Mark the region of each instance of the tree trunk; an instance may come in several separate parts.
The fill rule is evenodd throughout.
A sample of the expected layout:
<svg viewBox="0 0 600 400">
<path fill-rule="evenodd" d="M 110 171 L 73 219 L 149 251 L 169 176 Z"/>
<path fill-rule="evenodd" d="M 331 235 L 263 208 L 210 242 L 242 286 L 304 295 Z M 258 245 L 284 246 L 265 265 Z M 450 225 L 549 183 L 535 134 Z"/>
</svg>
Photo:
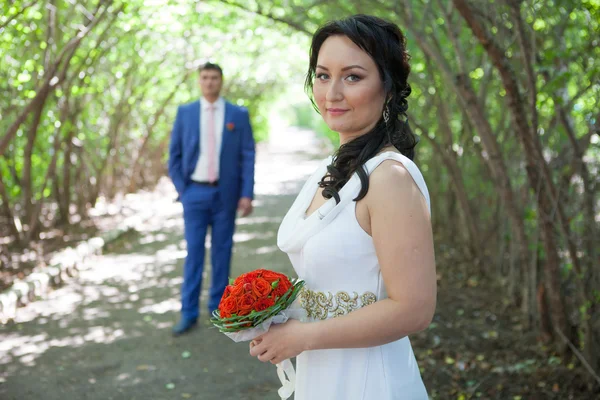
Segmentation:
<svg viewBox="0 0 600 400">
<path fill-rule="evenodd" d="M 447 167 L 450 175 L 454 183 L 452 187 L 455 191 L 458 201 L 463 212 L 463 222 L 467 229 L 469 240 L 467 246 L 470 251 L 474 263 L 480 272 L 484 272 L 482 269 L 483 255 L 481 251 L 483 248 L 480 243 L 480 235 L 474 217 L 475 213 L 470 204 L 466 188 L 458 162 L 458 158 L 456 152 L 452 149 L 453 141 L 453 136 L 450 127 L 450 119 L 446 108 L 442 101 L 438 101 L 438 106 L 440 121 L 440 131 L 445 139 L 445 144 L 447 148 Z"/>
<path fill-rule="evenodd" d="M 15 221 L 15 217 L 11 209 L 10 204 L 10 200 L 2 177 L 0 174 L 0 199 L 2 203 L 2 209 L 5 216 L 7 220 L 9 230 L 13 236 L 17 244 L 21 244 L 21 233 Z"/>
<path fill-rule="evenodd" d="M 469 249 L 472 260 L 476 263 L 483 258 L 479 253 L 479 249 L 472 245 L 478 242 L 479 236 L 473 218 L 474 212 L 470 206 L 467 193 L 461 172 L 457 162 L 455 152 L 444 150 L 436 140 L 431 138 L 425 128 L 418 124 L 415 124 L 423 133 L 420 137 L 425 137 L 431 144 L 434 150 L 440 157 L 447 169 L 451 182 L 450 188 L 457 198 L 459 206 L 461 209 L 462 224 L 467 228 L 467 236 L 463 245 Z"/>
<path fill-rule="evenodd" d="M 133 162 L 127 191 L 131 193 L 135 191 L 137 187 L 137 183 L 141 168 L 142 168 L 141 161 L 144 155 L 153 133 L 154 129 L 160 118 L 164 114 L 166 107 L 175 95 L 179 89 L 180 85 L 184 83 L 192 72 L 190 69 L 184 76 L 180 83 L 176 86 L 159 107 L 157 112 L 155 114 L 152 122 L 147 127 L 145 136 L 138 150 Z"/>
<path fill-rule="evenodd" d="M 485 160 L 491 171 L 494 183 L 499 193 L 511 223 L 511 228 L 514 239 L 518 247 L 519 263 L 520 268 L 525 269 L 529 264 L 529 256 L 527 250 L 527 237 L 524 224 L 522 208 L 515 199 L 508 172 L 500 147 L 495 137 L 491 126 L 486 117 L 485 111 L 473 88 L 467 75 L 456 75 L 452 72 L 445 59 L 440 52 L 424 39 L 428 37 L 414 26 L 408 15 L 403 22 L 413 35 L 422 51 L 433 60 L 436 66 L 457 94 L 459 102 L 462 106 L 474 130 L 479 133 L 482 146 L 488 155 Z M 516 299 L 518 304 L 525 299 Z"/>
<path fill-rule="evenodd" d="M 128 111 L 128 107 L 125 107 L 126 102 L 123 100 L 128 96 L 124 94 L 117 108 L 117 113 L 112 120 L 110 126 L 108 136 L 109 134 L 109 142 L 104 152 L 107 156 L 105 160 L 95 174 L 96 181 L 87 198 L 87 201 L 93 208 L 100 194 L 105 178 L 105 174 L 112 160 L 112 152 L 117 146 L 120 128 L 125 119 L 125 117 Z"/>
<path fill-rule="evenodd" d="M 524 110 L 525 109 L 514 74 L 502 50 L 495 44 L 494 40 L 473 14 L 466 0 L 453 0 L 453 3 L 483 47 L 489 55 L 495 67 L 498 71 L 507 94 L 508 107 L 511 112 L 515 132 L 523 147 L 527 163 L 526 169 L 530 185 L 536 192 L 538 205 L 542 239 L 546 253 L 545 274 L 546 289 L 551 310 L 552 321 L 565 335 L 569 335 L 570 331 L 567 324 L 565 307 L 561 296 L 560 285 L 560 259 L 554 233 L 553 221 L 555 206 L 561 220 L 560 204 L 554 204 L 555 199 L 553 183 L 548 177 L 547 165 L 542 155 L 538 136 L 533 137 Z M 561 342 L 559 346 L 563 353 L 568 348 Z M 577 254 L 574 254 L 573 264 L 577 263 Z M 537 172 L 542 169 L 542 178 Z"/>
<path fill-rule="evenodd" d="M 33 184 L 31 178 L 32 159 L 33 151 L 37 135 L 39 125 L 44 107 L 44 103 L 40 103 L 37 109 L 35 109 L 29 130 L 28 129 L 27 142 L 24 151 L 23 170 L 21 180 L 22 196 L 24 213 L 23 213 L 25 222 L 31 219 L 33 205 L 36 201 L 32 197 L 32 190 Z"/>
<path fill-rule="evenodd" d="M 89 174 L 89 168 L 84 158 L 84 149 L 80 147 L 78 156 L 80 163 L 79 167 L 75 170 L 73 187 L 75 190 L 76 197 L 75 202 L 77 210 L 77 214 L 83 219 L 88 218 L 87 207 L 88 194 L 91 189 L 90 184 L 91 174 Z"/>
<path fill-rule="evenodd" d="M 59 189 L 60 193 L 60 199 L 58 203 L 60 214 L 60 223 L 68 225 L 70 220 L 71 192 L 71 184 L 72 166 L 71 159 L 73 152 L 73 139 L 75 132 L 74 125 L 69 130 L 64 141 L 65 145 L 63 155 L 62 184 Z"/>
<path fill-rule="evenodd" d="M 538 286 L 537 294 L 536 298 L 540 323 L 540 333 L 541 335 L 539 339 L 542 343 L 547 343 L 551 341 L 553 336 L 551 328 L 550 315 L 547 305 L 546 293 L 544 285 L 541 281 Z"/>
<path fill-rule="evenodd" d="M 43 194 L 50 181 L 54 179 L 57 161 L 61 144 L 60 135 L 61 130 L 59 126 L 55 130 L 52 152 L 52 157 L 45 176 L 43 184 L 40 191 L 41 194 L 40 199 L 35 206 L 29 221 L 30 228 L 27 233 L 27 243 L 32 239 L 33 235 L 36 231 L 39 222 L 39 218 L 44 202 L 44 198 Z M 61 107 L 61 114 L 60 121 L 62 126 L 66 120 L 68 113 L 68 98 L 63 100 L 65 102 Z"/>
</svg>

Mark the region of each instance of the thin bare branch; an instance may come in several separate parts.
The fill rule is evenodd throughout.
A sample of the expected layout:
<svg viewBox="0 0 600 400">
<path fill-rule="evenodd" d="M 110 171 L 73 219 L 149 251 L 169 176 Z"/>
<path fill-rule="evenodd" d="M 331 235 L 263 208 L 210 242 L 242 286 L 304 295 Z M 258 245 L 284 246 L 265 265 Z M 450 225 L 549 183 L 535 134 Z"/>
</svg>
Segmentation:
<svg viewBox="0 0 600 400">
<path fill-rule="evenodd" d="M 537 98 L 536 75 L 533 68 L 533 64 L 535 63 L 535 54 L 525 36 L 525 30 L 520 8 L 519 2 L 510 1 L 509 4 L 514 23 L 516 27 L 517 35 L 522 61 L 525 67 L 527 81 L 529 100 L 529 110 L 531 135 L 535 135 L 537 133 L 538 123 Z M 535 43 L 534 39 L 531 43 Z"/>
<path fill-rule="evenodd" d="M 282 18 L 277 17 L 267 11 L 263 11 L 260 5 L 256 11 L 247 6 L 232 1 L 224 0 L 217 0 L 224 4 L 238 8 L 247 12 L 265 17 L 274 21 L 280 23 L 284 24 L 296 30 L 307 34 L 312 36 L 312 32 L 303 26 L 293 21 Z"/>
<path fill-rule="evenodd" d="M 467 70 L 467 65 L 465 57 L 460 45 L 456 32 L 454 30 L 456 25 L 452 23 L 452 8 L 448 7 L 444 11 L 444 6 L 442 0 L 437 0 L 439 6 L 443 11 L 446 21 L 444 25 L 449 38 L 452 43 L 452 45 L 455 54 L 459 72 L 463 75 Z M 451 5 L 451 3 L 447 3 L 447 5 Z"/>
<path fill-rule="evenodd" d="M 19 16 L 23 14 L 27 9 L 39 2 L 36 0 L 34 0 L 24 5 L 22 9 L 18 10 L 15 14 L 8 16 L 7 20 L 0 24 L 0 33 L 2 32 L 4 28 L 8 26 L 11 22 Z"/>
<path fill-rule="evenodd" d="M 565 335 L 559 328 L 555 326 L 555 330 L 562 340 L 565 342 L 580 361 L 590 375 L 600 384 L 600 377 L 589 364 L 586 359 L 577 348 Z"/>
</svg>

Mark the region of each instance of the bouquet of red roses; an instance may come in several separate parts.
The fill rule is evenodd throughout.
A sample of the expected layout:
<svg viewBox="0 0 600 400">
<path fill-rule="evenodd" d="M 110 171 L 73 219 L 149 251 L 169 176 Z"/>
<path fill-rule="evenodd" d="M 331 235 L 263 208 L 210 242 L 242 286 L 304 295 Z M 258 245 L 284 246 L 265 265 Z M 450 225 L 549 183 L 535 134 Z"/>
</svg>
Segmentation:
<svg viewBox="0 0 600 400">
<path fill-rule="evenodd" d="M 233 281 L 226 287 L 217 310 L 213 312 L 211 322 L 222 332 L 236 342 L 251 340 L 267 332 L 271 324 L 283 323 L 292 318 L 300 319 L 306 313 L 301 307 L 291 307 L 304 285 L 304 281 L 297 279 L 289 279 L 286 275 L 268 270 L 259 269 L 241 275 Z M 277 391 L 282 399 L 287 399 L 292 395 L 295 385 L 295 372 L 291 360 L 285 360 L 277 366 L 277 373 L 283 386 Z"/>
<path fill-rule="evenodd" d="M 251 328 L 262 327 L 264 332 L 257 332 L 254 337 L 267 331 L 269 322 L 266 327 L 262 326 L 271 319 L 290 307 L 304 285 L 304 281 L 300 280 L 289 279 L 286 275 L 265 269 L 260 269 L 240 275 L 226 287 L 217 310 L 214 311 L 211 321 L 220 331 L 227 334 L 239 332 Z M 245 338 L 252 336 L 251 331 L 236 340 L 233 334 L 228 336 L 237 341 L 250 340 Z"/>
</svg>

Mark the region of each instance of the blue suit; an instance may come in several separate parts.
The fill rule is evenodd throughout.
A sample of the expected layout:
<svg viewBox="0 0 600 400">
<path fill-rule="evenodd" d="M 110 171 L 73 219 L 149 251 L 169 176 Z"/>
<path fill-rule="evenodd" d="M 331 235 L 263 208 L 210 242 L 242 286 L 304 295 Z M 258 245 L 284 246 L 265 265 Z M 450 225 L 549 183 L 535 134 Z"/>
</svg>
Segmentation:
<svg viewBox="0 0 600 400">
<path fill-rule="evenodd" d="M 199 312 L 199 301 L 204 264 L 206 232 L 211 226 L 211 258 L 212 272 L 208 306 L 209 312 L 217 308 L 222 294 L 228 282 L 236 213 L 238 202 L 241 197 L 253 198 L 255 153 L 255 144 L 247 110 L 226 102 L 219 163 L 219 178 L 217 187 L 199 185 L 191 180 L 200 152 L 200 102 L 196 101 L 179 107 L 171 136 L 168 167 L 170 176 L 178 193 L 184 209 L 184 233 L 188 252 L 184 265 L 184 278 L 181 291 L 182 309 L 182 317 L 189 319 L 197 319 Z"/>
</svg>

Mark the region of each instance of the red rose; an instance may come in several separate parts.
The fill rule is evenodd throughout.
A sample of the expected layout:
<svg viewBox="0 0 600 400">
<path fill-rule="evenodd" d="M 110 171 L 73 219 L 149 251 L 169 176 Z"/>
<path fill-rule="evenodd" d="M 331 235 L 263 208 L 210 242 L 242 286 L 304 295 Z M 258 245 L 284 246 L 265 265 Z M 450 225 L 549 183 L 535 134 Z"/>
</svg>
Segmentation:
<svg viewBox="0 0 600 400">
<path fill-rule="evenodd" d="M 235 279 L 234 284 L 235 285 L 237 286 L 238 284 L 243 283 L 245 278 L 246 274 L 243 274 L 239 276 Z"/>
<path fill-rule="evenodd" d="M 251 283 L 257 276 L 258 278 L 258 273 L 255 272 L 257 271 L 250 271 L 252 272 L 245 273 L 241 275 L 234 281 L 234 285 L 236 285 L 242 283 Z"/>
<path fill-rule="evenodd" d="M 266 296 L 270 294 L 272 290 L 271 284 L 266 280 L 262 278 L 257 278 L 257 279 L 253 281 L 252 286 L 253 291 L 257 298 L 265 297 Z"/>
<path fill-rule="evenodd" d="M 220 305 L 219 306 L 220 316 L 224 319 L 223 314 L 229 314 L 229 315 L 237 313 L 239 309 L 238 303 L 237 299 L 233 296 L 230 296 L 223 301 L 222 301 Z"/>
<path fill-rule="evenodd" d="M 255 299 L 253 295 L 248 293 L 245 293 L 240 299 L 239 298 L 237 303 L 238 309 L 238 315 L 247 315 L 252 309 Z"/>
<path fill-rule="evenodd" d="M 272 294 L 275 296 L 280 297 L 284 295 L 292 286 L 291 282 L 287 278 L 283 278 L 279 280 L 277 287 L 273 290 Z"/>
<path fill-rule="evenodd" d="M 230 296 L 237 298 L 241 297 L 244 293 L 244 289 L 243 284 L 237 284 L 231 288 Z"/>
<path fill-rule="evenodd" d="M 268 298 L 264 297 L 266 298 L 261 298 L 257 300 L 254 304 L 254 310 L 258 312 L 263 311 L 271 307 L 275 304 L 275 302 L 273 298 Z"/>
<path fill-rule="evenodd" d="M 225 289 L 222 296 L 220 303 L 224 301 L 223 300 L 227 298 L 231 295 L 231 291 L 233 287 L 234 286 L 228 285 Z"/>
<path fill-rule="evenodd" d="M 262 278 L 266 280 L 270 283 L 272 283 L 279 279 L 288 278 L 284 275 L 276 272 L 265 270 L 262 274 Z"/>
</svg>

